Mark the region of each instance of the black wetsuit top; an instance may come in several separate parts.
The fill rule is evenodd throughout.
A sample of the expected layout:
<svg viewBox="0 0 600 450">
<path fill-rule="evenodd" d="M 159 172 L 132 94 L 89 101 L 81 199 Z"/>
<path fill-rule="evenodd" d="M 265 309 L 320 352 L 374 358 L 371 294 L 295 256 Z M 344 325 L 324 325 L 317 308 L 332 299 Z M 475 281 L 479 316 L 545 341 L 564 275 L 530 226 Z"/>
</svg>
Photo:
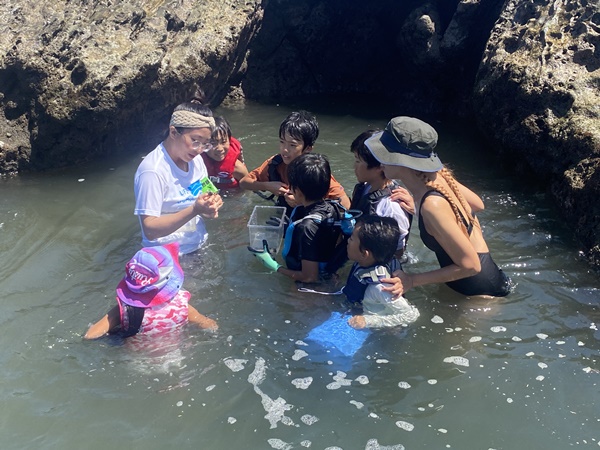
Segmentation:
<svg viewBox="0 0 600 450">
<path fill-rule="evenodd" d="M 507 275 L 497 266 L 489 253 L 478 253 L 481 265 L 481 270 L 477 275 L 445 283 L 451 288 L 457 292 L 466 296 L 483 295 L 497 296 L 498 297 L 505 296 L 510 293 L 511 283 Z M 419 213 L 419 229 L 421 238 L 425 246 L 435 253 L 441 268 L 454 264 L 450 257 L 435 238 L 427 232 L 421 215 Z M 421 204 L 430 195 L 434 195 L 443 196 L 438 191 L 430 190 L 422 197 Z M 462 220 L 465 225 L 470 236 L 473 228 L 473 224 L 468 222 L 461 213 Z"/>
<path fill-rule="evenodd" d="M 302 267 L 301 260 L 316 261 L 322 263 L 328 262 L 332 257 L 336 247 L 341 231 L 339 227 L 330 226 L 324 223 L 319 223 L 312 219 L 307 219 L 299 222 L 294 226 L 290 251 L 285 257 L 287 268 L 291 270 L 301 270 Z M 295 221 L 306 216 L 313 214 L 317 214 L 323 219 L 334 217 L 335 219 L 339 220 L 336 209 L 331 202 L 322 200 L 306 207 L 300 206 L 297 208 L 296 213 L 290 220 Z"/>
</svg>

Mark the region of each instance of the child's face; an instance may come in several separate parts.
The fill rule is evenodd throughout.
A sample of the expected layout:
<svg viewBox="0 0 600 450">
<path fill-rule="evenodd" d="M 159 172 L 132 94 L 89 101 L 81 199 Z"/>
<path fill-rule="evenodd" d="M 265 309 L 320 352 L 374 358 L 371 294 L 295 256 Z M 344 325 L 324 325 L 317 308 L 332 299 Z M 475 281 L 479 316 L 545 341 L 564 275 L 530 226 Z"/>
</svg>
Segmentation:
<svg viewBox="0 0 600 450">
<path fill-rule="evenodd" d="M 293 137 L 286 132 L 285 133 L 282 140 L 280 137 L 280 143 L 279 148 L 284 164 L 289 164 L 296 158 L 302 154 L 308 152 L 312 150 L 312 147 L 305 147 L 304 142 Z"/>
<path fill-rule="evenodd" d="M 358 182 L 362 183 L 366 182 L 369 183 L 376 180 L 381 180 L 383 171 L 381 167 L 368 168 L 367 162 L 360 158 L 357 153 L 354 153 L 354 169 L 356 177 Z"/>
<path fill-rule="evenodd" d="M 348 240 L 347 245 L 347 254 L 349 259 L 356 262 L 360 263 L 364 258 L 364 254 L 361 250 L 360 245 L 360 239 L 358 235 L 359 230 L 361 226 L 355 226 L 351 236 Z"/>
<path fill-rule="evenodd" d="M 206 152 L 209 157 L 214 160 L 219 161 L 223 161 L 228 151 L 229 151 L 230 143 L 229 139 L 227 135 L 223 133 L 219 133 L 214 140 L 214 147 L 210 150 Z"/>
</svg>

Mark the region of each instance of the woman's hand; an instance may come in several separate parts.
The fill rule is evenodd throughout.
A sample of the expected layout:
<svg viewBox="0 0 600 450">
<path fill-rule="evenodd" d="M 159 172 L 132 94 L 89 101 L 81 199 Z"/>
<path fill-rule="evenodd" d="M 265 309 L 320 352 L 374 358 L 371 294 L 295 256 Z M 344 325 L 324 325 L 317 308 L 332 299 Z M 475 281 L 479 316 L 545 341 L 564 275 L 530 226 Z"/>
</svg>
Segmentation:
<svg viewBox="0 0 600 450">
<path fill-rule="evenodd" d="M 381 279 L 381 283 L 388 284 L 392 286 L 384 286 L 382 290 L 390 292 L 396 297 L 402 295 L 413 287 L 413 280 L 411 275 L 406 273 L 401 270 L 398 270 L 393 273 L 393 278 L 389 278 Z"/>
<path fill-rule="evenodd" d="M 393 189 L 390 197 L 392 201 L 398 202 L 402 209 L 403 209 L 412 215 L 416 214 L 415 213 L 415 209 L 414 200 L 412 196 L 408 190 L 402 187 L 398 187 Z"/>
<path fill-rule="evenodd" d="M 193 207 L 196 215 L 200 215 L 205 218 L 214 218 L 218 217 L 218 211 L 221 207 L 223 205 L 223 201 L 220 195 L 213 192 L 210 192 L 199 195 L 196 200 Z"/>
</svg>

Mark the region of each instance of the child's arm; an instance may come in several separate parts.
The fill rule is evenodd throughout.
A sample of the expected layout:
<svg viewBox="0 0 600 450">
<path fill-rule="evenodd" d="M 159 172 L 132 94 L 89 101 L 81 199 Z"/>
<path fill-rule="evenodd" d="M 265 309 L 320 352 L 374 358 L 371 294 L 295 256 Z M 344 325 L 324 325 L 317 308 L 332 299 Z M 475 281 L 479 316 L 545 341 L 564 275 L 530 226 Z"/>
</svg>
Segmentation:
<svg viewBox="0 0 600 450">
<path fill-rule="evenodd" d="M 383 284 L 368 285 L 363 301 L 363 307 L 366 314 L 352 317 L 348 322 L 350 326 L 357 329 L 366 328 L 386 328 L 400 326 L 406 326 L 416 320 L 419 316 L 419 312 L 417 308 L 412 305 L 403 297 L 394 297 L 388 292 L 383 290 Z"/>
<path fill-rule="evenodd" d="M 329 191 L 326 196 L 327 199 L 337 200 L 344 208 L 349 209 L 351 205 L 351 201 L 345 192 L 341 184 L 332 176 L 331 178 Z"/>
<path fill-rule="evenodd" d="M 260 191 L 268 191 L 277 196 L 282 196 L 289 192 L 288 186 L 281 182 L 277 181 L 267 181 L 263 182 L 252 178 L 250 174 L 246 175 L 239 180 L 240 187 L 245 190 Z"/>
<path fill-rule="evenodd" d="M 268 173 L 268 166 L 271 159 L 267 159 L 262 165 L 248 173 L 239 180 L 240 187 L 245 190 L 260 191 L 268 191 L 278 196 L 286 194 L 289 190 L 287 185 L 279 181 L 270 181 Z"/>
<path fill-rule="evenodd" d="M 294 280 L 309 283 L 319 281 L 319 263 L 314 261 L 301 260 L 302 269 L 299 271 L 288 269 L 279 264 L 270 254 L 267 250 L 260 252 L 253 251 L 254 256 L 258 258 L 263 264 L 266 267 L 270 270 L 281 274 L 293 279 Z"/>
<path fill-rule="evenodd" d="M 302 271 L 296 271 L 288 269 L 282 266 L 277 269 L 277 273 L 278 272 L 293 279 L 293 280 L 308 283 L 319 282 L 319 262 L 315 261 L 301 260 Z"/>
<path fill-rule="evenodd" d="M 120 324 L 120 313 L 118 305 L 113 307 L 110 311 L 97 322 L 90 326 L 88 330 L 84 336 L 84 339 L 96 339 L 101 337 L 105 335 L 110 332 L 114 331 Z"/>
<path fill-rule="evenodd" d="M 203 329 L 217 330 L 218 326 L 217 322 L 205 316 L 200 313 L 192 306 L 188 304 L 188 322 L 196 324 Z"/>
<path fill-rule="evenodd" d="M 238 181 L 239 181 L 248 174 L 248 172 L 247 168 L 243 162 L 238 159 L 235 163 L 233 174 L 234 179 Z"/>
</svg>

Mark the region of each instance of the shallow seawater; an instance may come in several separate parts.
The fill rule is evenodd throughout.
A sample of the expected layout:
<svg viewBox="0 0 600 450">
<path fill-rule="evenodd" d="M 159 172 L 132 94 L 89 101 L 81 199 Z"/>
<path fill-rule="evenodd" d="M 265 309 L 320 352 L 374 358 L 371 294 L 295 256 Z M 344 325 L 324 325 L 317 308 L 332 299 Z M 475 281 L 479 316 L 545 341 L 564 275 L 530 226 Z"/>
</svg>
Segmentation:
<svg viewBox="0 0 600 450">
<path fill-rule="evenodd" d="M 340 297 L 299 292 L 291 280 L 268 273 L 249 253 L 247 223 L 254 206 L 269 204 L 252 193 L 228 193 L 219 219 L 208 222 L 209 244 L 198 253 L 181 259 L 194 306 L 220 323 L 216 335 L 189 326 L 159 340 L 149 338 L 82 340 L 84 331 L 113 305 L 115 286 L 123 275 L 125 263 L 139 247 L 140 233 L 133 211 L 133 175 L 142 155 L 151 149 L 137 149 L 131 156 L 56 173 L 32 175 L 0 181 L 0 322 L 2 329 L 0 400 L 0 449 L 17 449 L 194 448 L 213 449 L 437 449 L 486 450 L 600 448 L 600 281 L 579 258 L 576 242 L 543 193 L 504 172 L 468 123 L 434 123 L 440 134 L 439 154 L 461 180 L 483 196 L 487 209 L 479 215 L 494 259 L 512 278 L 516 286 L 510 297 L 495 301 L 462 299 L 443 286 L 411 290 L 406 297 L 420 309 L 420 319 L 407 329 L 371 333 L 353 359 L 325 350 L 306 338 L 310 330 L 325 321 L 333 311 L 344 312 Z M 349 144 L 364 129 L 384 126 L 389 116 L 341 105 L 251 105 L 239 110 L 218 109 L 230 120 L 235 136 L 242 141 L 248 166 L 252 169 L 277 150 L 279 122 L 294 108 L 304 107 L 317 113 L 322 131 L 315 150 L 328 155 L 336 178 L 350 191 L 355 183 Z M 414 227 L 409 243 L 411 260 L 405 270 L 420 271 L 435 268 L 435 258 L 422 244 Z M 340 280 L 322 288 L 332 292 L 340 286 L 347 271 L 342 271 Z"/>
</svg>

